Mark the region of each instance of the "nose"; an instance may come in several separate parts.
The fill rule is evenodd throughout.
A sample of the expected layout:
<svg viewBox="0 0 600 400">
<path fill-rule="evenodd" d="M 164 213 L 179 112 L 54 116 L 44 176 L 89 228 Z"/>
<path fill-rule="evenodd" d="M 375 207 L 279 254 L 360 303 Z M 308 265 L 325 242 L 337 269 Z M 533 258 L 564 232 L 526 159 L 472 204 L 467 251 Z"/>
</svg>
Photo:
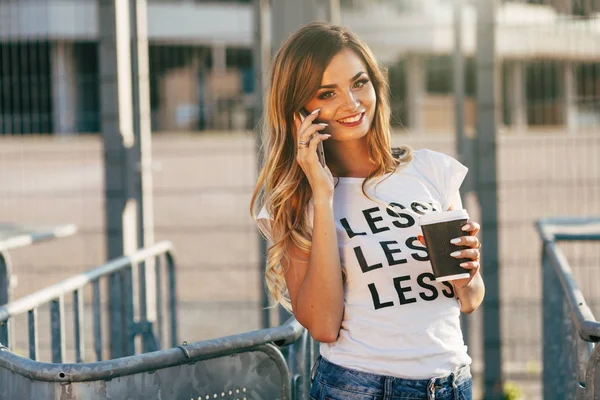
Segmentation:
<svg viewBox="0 0 600 400">
<path fill-rule="evenodd" d="M 360 101 L 356 93 L 355 93 L 351 90 L 350 90 L 345 93 L 343 108 L 349 112 L 353 112 L 358 109 L 360 105 Z"/>
</svg>

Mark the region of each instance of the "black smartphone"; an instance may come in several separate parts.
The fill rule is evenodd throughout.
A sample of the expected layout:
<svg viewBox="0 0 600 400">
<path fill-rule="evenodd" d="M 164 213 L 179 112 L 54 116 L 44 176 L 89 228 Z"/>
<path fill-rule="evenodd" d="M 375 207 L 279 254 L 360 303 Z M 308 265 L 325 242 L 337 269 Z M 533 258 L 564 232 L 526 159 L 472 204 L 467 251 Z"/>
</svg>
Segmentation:
<svg viewBox="0 0 600 400">
<path fill-rule="evenodd" d="M 318 143 L 317 148 L 317 153 L 318 159 L 322 166 L 326 166 L 325 159 L 323 146 L 323 142 L 322 141 Z M 300 110 L 300 114 L 303 122 L 308 115 L 309 115 L 308 111 L 303 108 Z"/>
</svg>

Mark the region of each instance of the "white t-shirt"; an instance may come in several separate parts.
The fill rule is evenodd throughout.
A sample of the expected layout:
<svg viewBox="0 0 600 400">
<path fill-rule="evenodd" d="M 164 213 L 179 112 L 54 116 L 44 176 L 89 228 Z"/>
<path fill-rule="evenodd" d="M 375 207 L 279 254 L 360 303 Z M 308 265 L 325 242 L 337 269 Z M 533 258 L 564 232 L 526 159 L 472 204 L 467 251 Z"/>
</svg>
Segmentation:
<svg viewBox="0 0 600 400">
<path fill-rule="evenodd" d="M 471 363 L 460 327 L 460 305 L 449 282 L 435 282 L 427 251 L 416 238 L 422 234 L 418 222 L 419 216 L 425 213 L 462 207 L 458 190 L 467 172 L 467 168 L 451 157 L 444 154 L 428 150 L 416 150 L 412 162 L 383 178 L 378 185 L 369 184 L 367 192 L 376 202 L 364 196 L 362 192 L 363 178 L 339 178 L 334 195 L 334 212 L 341 263 L 346 273 L 344 288 L 345 310 L 337 342 L 320 344 L 321 355 L 335 364 L 366 372 L 411 379 L 425 379 L 450 373 L 459 365 Z M 270 235 L 270 219 L 264 208 L 257 217 L 257 223 L 266 236 Z M 312 204 L 309 204 L 308 217 L 312 221 Z"/>
</svg>

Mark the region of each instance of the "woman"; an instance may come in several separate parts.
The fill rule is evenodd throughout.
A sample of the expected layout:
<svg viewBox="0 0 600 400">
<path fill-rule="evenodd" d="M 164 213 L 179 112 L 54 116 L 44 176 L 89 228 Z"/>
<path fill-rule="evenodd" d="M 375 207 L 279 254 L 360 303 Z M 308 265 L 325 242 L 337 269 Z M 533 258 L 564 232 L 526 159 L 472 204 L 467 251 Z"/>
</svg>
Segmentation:
<svg viewBox="0 0 600 400">
<path fill-rule="evenodd" d="M 462 208 L 458 190 L 467 172 L 465 167 L 449 156 L 428 150 L 411 151 L 408 147 L 390 149 L 388 86 L 384 74 L 366 45 L 347 29 L 323 23 L 312 23 L 302 28 L 288 39 L 274 58 L 265 113 L 264 162 L 252 200 L 251 209 L 261 230 L 270 242 L 266 272 L 267 287 L 273 298 L 287 308 L 321 345 L 319 358 L 314 369 L 311 399 L 471 399 L 470 359 L 463 341 L 459 320 L 460 311 L 470 313 L 479 306 L 485 290 L 479 271 L 479 225 L 471 221 L 462 228 L 470 234 L 452 241 L 455 245 L 471 247 L 453 256 L 472 259 L 462 265 L 470 271 L 470 278 L 441 283 L 434 280 L 426 248 L 417 223 L 420 214 Z M 319 142 L 324 144 L 326 166 L 321 165 L 317 153 Z"/>
</svg>

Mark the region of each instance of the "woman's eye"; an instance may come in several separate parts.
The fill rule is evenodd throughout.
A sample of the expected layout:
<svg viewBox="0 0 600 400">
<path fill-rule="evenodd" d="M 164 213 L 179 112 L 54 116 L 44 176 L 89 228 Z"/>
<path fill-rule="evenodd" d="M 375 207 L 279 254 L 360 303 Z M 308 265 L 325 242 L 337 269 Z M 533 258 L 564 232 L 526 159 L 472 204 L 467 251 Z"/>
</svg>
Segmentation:
<svg viewBox="0 0 600 400">
<path fill-rule="evenodd" d="M 318 97 L 319 99 L 324 100 L 329 98 L 333 96 L 333 92 L 331 91 L 321 93 Z"/>
<path fill-rule="evenodd" d="M 367 84 L 369 81 L 368 79 L 364 78 L 365 79 L 361 79 L 355 82 L 354 87 L 356 88 L 360 88 Z"/>
</svg>

